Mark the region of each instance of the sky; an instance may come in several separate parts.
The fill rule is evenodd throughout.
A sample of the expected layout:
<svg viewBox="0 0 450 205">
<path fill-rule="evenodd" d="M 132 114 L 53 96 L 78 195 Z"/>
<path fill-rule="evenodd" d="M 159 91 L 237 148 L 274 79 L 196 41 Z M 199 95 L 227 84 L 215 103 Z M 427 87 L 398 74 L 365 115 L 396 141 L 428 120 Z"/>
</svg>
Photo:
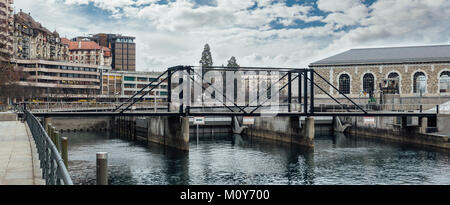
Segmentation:
<svg viewBox="0 0 450 205">
<path fill-rule="evenodd" d="M 50 30 L 59 32 L 61 36 L 70 38 L 78 36 L 99 33 L 111 33 L 135 36 L 137 49 L 137 71 L 161 71 L 176 65 L 199 65 L 202 51 L 206 42 L 210 45 L 214 66 L 226 65 L 231 56 L 235 56 L 239 65 L 244 66 L 285 67 L 299 68 L 306 67 L 311 63 L 347 50 L 357 48 L 431 45 L 450 44 L 450 0 L 14 0 L 15 12 L 22 9 Z"/>
</svg>

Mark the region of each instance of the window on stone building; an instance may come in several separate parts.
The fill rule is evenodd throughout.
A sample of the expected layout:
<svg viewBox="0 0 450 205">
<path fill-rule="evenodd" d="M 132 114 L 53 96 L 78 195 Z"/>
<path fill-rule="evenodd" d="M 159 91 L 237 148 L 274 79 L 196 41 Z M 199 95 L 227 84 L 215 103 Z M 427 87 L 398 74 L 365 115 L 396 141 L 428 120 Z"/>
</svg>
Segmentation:
<svg viewBox="0 0 450 205">
<path fill-rule="evenodd" d="M 388 77 L 390 79 L 398 79 L 399 77 L 398 73 L 393 72 L 389 74 Z"/>
<path fill-rule="evenodd" d="M 450 71 L 445 71 L 440 74 L 439 81 L 440 93 L 450 93 Z"/>
<path fill-rule="evenodd" d="M 394 72 L 390 73 L 389 73 L 387 81 L 386 80 L 387 85 L 385 85 L 391 92 L 388 93 L 396 94 L 400 94 L 400 88 L 399 90 L 400 81 L 400 77 L 398 73 Z"/>
<path fill-rule="evenodd" d="M 363 77 L 363 91 L 366 93 L 370 93 L 374 91 L 374 78 L 373 74 L 369 73 L 366 73 Z"/>
<path fill-rule="evenodd" d="M 413 92 L 416 93 L 421 93 L 421 94 L 425 93 L 426 83 L 426 78 L 424 73 L 422 72 L 417 72 L 414 74 L 413 81 Z"/>
<path fill-rule="evenodd" d="M 350 79 L 349 75 L 345 74 L 341 74 L 343 75 L 340 75 L 339 80 L 339 89 L 342 93 L 346 94 L 350 94 Z"/>
</svg>

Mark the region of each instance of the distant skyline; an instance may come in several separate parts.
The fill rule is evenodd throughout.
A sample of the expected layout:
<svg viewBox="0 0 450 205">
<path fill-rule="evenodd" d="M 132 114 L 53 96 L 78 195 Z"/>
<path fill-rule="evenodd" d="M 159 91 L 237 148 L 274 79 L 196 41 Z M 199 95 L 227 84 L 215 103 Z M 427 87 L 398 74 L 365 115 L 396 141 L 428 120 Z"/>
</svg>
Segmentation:
<svg viewBox="0 0 450 205">
<path fill-rule="evenodd" d="M 296 67 L 306 67 L 313 62 L 354 48 L 412 46 L 450 44 L 450 0 L 434 0 L 428 1 L 414 0 L 290 0 L 133 0 L 14 0 L 15 12 L 21 9 L 40 22 L 51 31 L 57 30 L 61 36 L 70 38 L 78 36 L 99 33 L 115 33 L 136 37 L 137 49 L 137 71 L 160 71 L 174 65 L 198 65 L 204 45 L 208 43 L 211 48 L 214 65 L 226 65 L 231 56 L 235 56 L 239 65 L 245 66 Z"/>
</svg>

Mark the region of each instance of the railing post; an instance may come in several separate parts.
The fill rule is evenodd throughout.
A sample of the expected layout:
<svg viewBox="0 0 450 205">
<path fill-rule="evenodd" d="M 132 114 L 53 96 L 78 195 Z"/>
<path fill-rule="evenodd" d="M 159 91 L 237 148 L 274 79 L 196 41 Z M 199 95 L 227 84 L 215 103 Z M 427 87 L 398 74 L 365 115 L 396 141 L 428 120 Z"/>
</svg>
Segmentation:
<svg viewBox="0 0 450 205">
<path fill-rule="evenodd" d="M 311 73 L 310 80 L 310 113 L 313 114 L 314 112 L 314 71 L 312 70 L 310 70 L 310 75 Z"/>
<path fill-rule="evenodd" d="M 304 113 L 307 114 L 308 112 L 308 85 L 307 78 L 308 80 L 307 73 L 309 73 L 305 70 L 303 73 L 304 77 Z"/>
<path fill-rule="evenodd" d="M 108 185 L 108 172 L 107 163 L 108 153 L 104 152 L 98 152 L 96 155 L 97 160 L 96 161 L 97 179 L 97 185 Z"/>
<path fill-rule="evenodd" d="M 288 112 L 291 112 L 292 95 L 292 74 L 289 70 L 288 75 L 288 100 L 287 98 L 288 104 Z"/>
<path fill-rule="evenodd" d="M 62 158 L 67 169 L 68 169 L 68 139 L 67 137 L 63 137 L 61 138 L 62 144 Z"/>
<path fill-rule="evenodd" d="M 301 109 L 302 97 L 302 77 L 301 72 L 298 72 L 299 77 L 298 78 L 298 101 L 300 105 L 300 109 Z"/>
<path fill-rule="evenodd" d="M 168 112 L 170 112 L 171 101 L 172 93 L 172 82 L 171 80 L 172 76 L 172 72 L 170 69 L 167 74 L 168 76 L 168 84 L 167 88 L 168 92 L 168 96 L 167 100 L 168 104 Z"/>
</svg>

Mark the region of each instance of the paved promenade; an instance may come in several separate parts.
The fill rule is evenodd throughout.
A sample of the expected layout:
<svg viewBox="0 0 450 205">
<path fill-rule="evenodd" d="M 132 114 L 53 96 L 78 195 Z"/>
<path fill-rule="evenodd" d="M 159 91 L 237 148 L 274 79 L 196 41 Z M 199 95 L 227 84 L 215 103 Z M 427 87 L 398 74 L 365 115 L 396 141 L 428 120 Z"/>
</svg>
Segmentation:
<svg viewBox="0 0 450 205">
<path fill-rule="evenodd" d="M 24 123 L 17 121 L 0 121 L 0 185 L 42 185 L 46 183 L 42 178 L 41 169 L 40 171 L 38 156 L 33 139 L 29 130 Z"/>
</svg>

